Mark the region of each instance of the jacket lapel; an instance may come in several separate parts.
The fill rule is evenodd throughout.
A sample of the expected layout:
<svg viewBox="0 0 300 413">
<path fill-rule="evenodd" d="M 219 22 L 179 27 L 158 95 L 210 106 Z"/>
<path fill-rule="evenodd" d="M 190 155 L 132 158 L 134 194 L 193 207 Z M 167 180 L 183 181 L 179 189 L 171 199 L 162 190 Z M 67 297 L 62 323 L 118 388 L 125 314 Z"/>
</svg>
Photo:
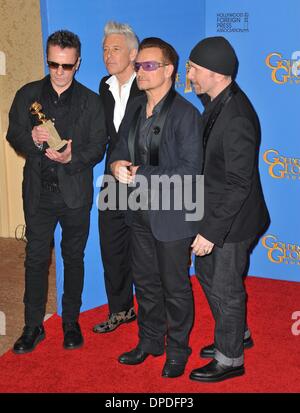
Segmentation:
<svg viewBox="0 0 300 413">
<path fill-rule="evenodd" d="M 154 123 L 151 134 L 150 155 L 150 165 L 155 166 L 159 165 L 159 150 L 160 144 L 163 134 L 164 125 L 166 121 L 169 111 L 172 105 L 174 99 L 176 95 L 176 93 L 172 88 L 168 94 L 165 100 L 156 120 Z"/>
<path fill-rule="evenodd" d="M 68 128 L 68 138 L 74 136 L 74 133 L 79 120 L 84 111 L 86 107 L 86 102 L 87 98 L 83 96 L 82 95 L 80 91 L 80 87 L 77 81 L 74 80 L 74 87 L 71 100 L 71 106 L 68 118 L 69 125 Z"/>
<path fill-rule="evenodd" d="M 129 99 L 130 100 L 135 97 L 139 95 L 141 95 L 145 93 L 145 92 L 138 89 L 136 79 L 136 77 L 133 82 L 130 90 Z"/>
<path fill-rule="evenodd" d="M 102 96 L 102 98 L 104 103 L 106 116 L 106 120 L 110 131 L 114 131 L 116 136 L 117 133 L 115 129 L 114 122 L 113 123 L 114 114 L 115 102 L 112 94 L 109 89 L 109 85 L 105 82 L 102 92 L 101 90 Z"/>
<path fill-rule="evenodd" d="M 142 105 L 139 105 L 136 110 L 133 117 L 129 131 L 128 140 L 128 148 L 130 156 L 130 159 L 133 165 L 135 164 L 135 144 L 136 138 L 138 135 L 138 131 L 139 119 L 142 107 Z"/>
</svg>

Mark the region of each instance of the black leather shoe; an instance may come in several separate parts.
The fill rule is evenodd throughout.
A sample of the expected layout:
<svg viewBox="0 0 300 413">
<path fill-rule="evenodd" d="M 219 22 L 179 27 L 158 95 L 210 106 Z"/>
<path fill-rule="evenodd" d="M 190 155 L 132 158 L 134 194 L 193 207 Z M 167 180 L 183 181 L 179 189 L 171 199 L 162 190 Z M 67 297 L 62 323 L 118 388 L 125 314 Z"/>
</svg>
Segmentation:
<svg viewBox="0 0 300 413">
<path fill-rule="evenodd" d="M 227 366 L 220 363 L 214 359 L 210 363 L 203 367 L 198 369 L 193 370 L 190 375 L 190 379 L 192 380 L 204 382 L 217 382 L 221 381 L 238 376 L 244 375 L 245 370 L 243 365 L 236 367 Z"/>
<path fill-rule="evenodd" d="M 215 354 L 215 350 L 214 343 L 202 348 L 200 352 L 200 357 L 203 358 L 214 358 Z M 251 336 L 246 339 L 243 340 L 243 343 L 244 349 L 249 349 L 253 347 L 254 345 L 254 343 L 251 337 Z"/>
<path fill-rule="evenodd" d="M 22 354 L 30 352 L 34 350 L 38 343 L 45 339 L 45 333 L 43 325 L 37 327 L 33 327 L 25 326 L 23 330 L 23 333 L 19 339 L 15 343 L 13 348 L 13 352 L 16 354 Z"/>
<path fill-rule="evenodd" d="M 118 359 L 121 364 L 134 365 L 140 364 L 144 362 L 146 358 L 151 354 L 149 353 L 145 352 L 140 348 L 138 347 L 129 352 L 126 352 L 120 355 Z M 163 353 L 159 354 L 152 354 L 155 357 L 160 355 L 163 354 Z"/>
<path fill-rule="evenodd" d="M 169 378 L 174 378 L 183 375 L 185 369 L 186 363 L 186 361 L 171 359 L 167 359 L 163 368 L 162 373 L 162 377 Z"/>
<path fill-rule="evenodd" d="M 83 343 L 84 342 L 79 323 L 77 322 L 69 322 L 67 323 L 63 323 L 63 327 L 64 337 L 63 347 L 68 350 L 77 349 L 81 347 L 82 347 Z"/>
</svg>

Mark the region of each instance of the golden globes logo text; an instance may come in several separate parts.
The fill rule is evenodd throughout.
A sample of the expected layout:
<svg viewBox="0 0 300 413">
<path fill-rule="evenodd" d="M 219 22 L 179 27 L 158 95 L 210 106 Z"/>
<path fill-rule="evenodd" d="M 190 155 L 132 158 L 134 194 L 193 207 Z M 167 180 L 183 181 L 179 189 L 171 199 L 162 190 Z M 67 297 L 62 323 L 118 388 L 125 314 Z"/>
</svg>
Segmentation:
<svg viewBox="0 0 300 413">
<path fill-rule="evenodd" d="M 289 82 L 289 83 L 294 84 L 292 83 L 299 84 L 300 82 L 300 51 L 295 51 L 289 59 L 283 57 L 282 53 L 273 52 L 268 55 L 265 60 L 266 65 L 271 69 L 271 78 L 274 83 L 281 85 L 283 85 Z"/>
<path fill-rule="evenodd" d="M 300 246 L 290 243 L 283 242 L 277 239 L 277 237 L 273 235 L 267 235 L 262 238 L 262 244 L 267 250 L 268 259 L 273 263 L 278 264 L 300 265 Z"/>
<path fill-rule="evenodd" d="M 287 179 L 296 180 L 300 179 L 300 158 L 289 157 L 281 154 L 275 149 L 270 149 L 265 152 L 263 156 L 264 161 L 269 165 L 268 171 L 271 177 L 275 179 Z"/>
</svg>

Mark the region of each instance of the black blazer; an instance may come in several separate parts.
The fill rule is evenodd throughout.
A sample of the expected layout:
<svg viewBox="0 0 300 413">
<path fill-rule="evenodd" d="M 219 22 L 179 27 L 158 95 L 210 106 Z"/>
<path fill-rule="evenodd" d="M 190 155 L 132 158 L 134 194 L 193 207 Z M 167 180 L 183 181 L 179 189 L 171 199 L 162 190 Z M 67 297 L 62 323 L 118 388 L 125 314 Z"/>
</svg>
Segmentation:
<svg viewBox="0 0 300 413">
<path fill-rule="evenodd" d="M 239 242 L 259 234 L 265 230 L 269 223 L 269 216 L 262 190 L 258 167 L 258 157 L 260 141 L 260 128 L 259 121 L 250 101 L 241 89 L 237 85 L 237 91 L 223 109 L 216 121 L 209 136 L 206 149 L 204 172 L 205 188 L 205 213 L 204 218 L 199 225 L 199 234 L 222 248 L 224 242 Z"/>
<path fill-rule="evenodd" d="M 190 174 L 195 180 L 196 175 L 200 175 L 202 164 L 202 123 L 201 116 L 197 109 L 189 102 L 177 93 L 171 105 L 163 128 L 159 148 L 159 166 L 143 165 L 138 169 L 138 174 L 143 176 L 150 182 L 151 176 L 156 175 L 166 175 L 170 177 L 174 175 L 179 175 L 183 177 Z M 197 232 L 198 228 L 198 221 L 186 221 L 186 209 L 165 211 L 160 209 L 158 210 L 149 210 L 149 216 L 152 232 L 155 238 L 161 241 L 172 241 L 194 236 Z M 110 158 L 110 163 L 119 160 L 126 160 L 131 161 L 130 152 L 128 146 L 128 135 L 137 110 L 146 102 L 146 96 L 140 96 L 133 100 L 128 108 L 119 131 L 120 139 Z M 130 217 L 129 213 L 126 217 Z M 130 220 L 126 221 L 130 224 Z M 161 191 L 159 196 L 162 196 Z"/>
<path fill-rule="evenodd" d="M 115 128 L 113 120 L 114 116 L 115 101 L 113 96 L 109 89 L 109 85 L 105 82 L 112 76 L 104 76 L 100 82 L 99 89 L 99 93 L 104 107 L 108 140 L 107 151 L 106 155 L 105 168 L 105 173 L 111 173 L 107 166 L 109 161 L 110 156 L 115 147 L 118 140 L 118 134 Z M 144 95 L 145 92 L 139 90 L 137 86 L 136 79 L 134 79 L 130 91 L 129 99 L 128 100 L 127 105 L 131 102 L 133 98 L 140 95 Z"/>
<path fill-rule="evenodd" d="M 78 208 L 92 203 L 93 195 L 93 166 L 101 161 L 104 156 L 107 140 L 103 107 L 98 95 L 75 80 L 71 103 L 70 123 L 67 137 L 61 137 L 72 139 L 72 160 L 67 164 L 58 164 L 57 170 L 60 189 L 64 200 L 69 208 Z M 46 155 L 34 145 L 31 133 L 34 121 L 28 109 L 34 101 L 39 101 L 44 83 L 48 76 L 41 80 L 30 83 L 22 87 L 16 94 L 9 113 L 9 126 L 7 134 L 7 139 L 16 151 L 25 156 L 26 162 L 24 168 L 23 191 L 24 213 L 34 214 L 38 206 L 41 188 L 41 157 Z"/>
</svg>

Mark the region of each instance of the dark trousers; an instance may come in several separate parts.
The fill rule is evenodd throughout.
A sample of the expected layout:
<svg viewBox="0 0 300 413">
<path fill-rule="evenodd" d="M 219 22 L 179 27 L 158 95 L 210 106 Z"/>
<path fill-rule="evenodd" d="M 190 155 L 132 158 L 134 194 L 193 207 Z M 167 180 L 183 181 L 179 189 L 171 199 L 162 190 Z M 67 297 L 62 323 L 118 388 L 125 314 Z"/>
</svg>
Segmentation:
<svg viewBox="0 0 300 413">
<path fill-rule="evenodd" d="M 64 267 L 64 290 L 62 300 L 62 318 L 64 322 L 70 322 L 77 321 L 80 311 L 84 277 L 84 251 L 88 237 L 90 217 L 90 205 L 81 208 L 73 209 L 68 208 L 64 202 L 60 193 L 54 193 L 46 190 L 42 190 L 39 207 L 34 215 L 25 214 L 27 243 L 25 265 L 25 292 L 24 296 L 25 312 L 25 324 L 34 327 L 42 324 L 45 312 L 48 288 L 48 274 L 51 249 L 55 227 L 59 221 L 62 231 L 61 249 Z"/>
<path fill-rule="evenodd" d="M 105 210 L 103 211 L 99 210 L 99 228 L 101 253 L 104 271 L 104 276 L 106 291 L 110 313 L 115 313 L 129 310 L 133 305 L 133 287 L 132 274 L 130 260 L 130 248 L 131 238 L 130 229 L 125 222 L 125 215 L 123 211 Z"/>
<path fill-rule="evenodd" d="M 150 354 L 161 354 L 164 350 L 166 337 L 167 358 L 186 359 L 190 351 L 188 345 L 190 331 L 193 323 L 194 309 L 193 296 L 189 276 L 189 269 L 190 249 L 192 238 L 183 239 L 170 242 L 162 242 L 155 239 L 151 230 L 148 218 L 148 212 L 135 212 L 132 227 L 132 260 L 133 276 L 138 304 L 139 347 Z"/>
<path fill-rule="evenodd" d="M 204 291 L 210 306 L 215 322 L 215 335 L 214 342 L 216 348 L 221 355 L 220 357 L 225 364 L 231 360 L 237 360 L 238 364 L 243 364 L 243 341 L 246 324 L 246 295 L 243 278 L 248 268 L 249 254 L 255 238 L 252 238 L 241 242 L 233 243 L 225 243 L 222 249 L 214 245 L 212 253 L 203 257 L 196 257 L 195 264 L 197 277 Z"/>
</svg>

